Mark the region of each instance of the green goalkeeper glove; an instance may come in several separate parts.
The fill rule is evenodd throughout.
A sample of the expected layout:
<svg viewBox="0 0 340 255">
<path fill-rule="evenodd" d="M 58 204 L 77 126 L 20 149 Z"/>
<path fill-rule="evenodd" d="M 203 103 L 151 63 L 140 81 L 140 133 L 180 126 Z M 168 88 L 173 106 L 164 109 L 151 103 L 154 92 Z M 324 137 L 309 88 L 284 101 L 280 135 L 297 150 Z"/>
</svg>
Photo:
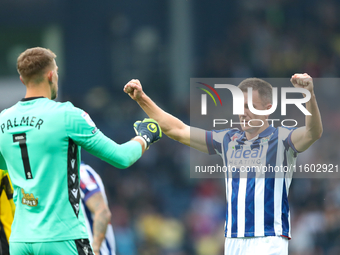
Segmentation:
<svg viewBox="0 0 340 255">
<path fill-rule="evenodd" d="M 134 129 L 136 133 L 136 135 L 140 136 L 145 140 L 146 144 L 146 150 L 150 145 L 151 144 L 157 142 L 162 136 L 162 132 L 160 127 L 158 123 L 154 120 L 149 118 L 146 118 L 142 121 L 136 121 L 134 124 Z"/>
</svg>

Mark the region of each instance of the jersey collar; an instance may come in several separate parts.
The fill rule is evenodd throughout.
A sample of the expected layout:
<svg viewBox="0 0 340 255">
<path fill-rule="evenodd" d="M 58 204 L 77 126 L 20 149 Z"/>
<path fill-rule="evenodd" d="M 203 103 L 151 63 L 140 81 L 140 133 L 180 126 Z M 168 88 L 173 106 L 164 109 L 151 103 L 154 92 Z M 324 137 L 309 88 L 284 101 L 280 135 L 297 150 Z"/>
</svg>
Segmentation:
<svg viewBox="0 0 340 255">
<path fill-rule="evenodd" d="M 270 125 L 269 127 L 268 127 L 258 135 L 253 138 L 254 139 L 248 140 L 250 141 L 254 141 L 260 138 L 266 137 L 272 134 L 275 130 L 275 128 L 274 127 Z M 242 144 L 246 141 L 247 141 L 247 139 L 245 135 L 245 131 L 243 131 L 242 134 L 239 139 L 237 139 L 238 142 Z"/>
<path fill-rule="evenodd" d="M 23 102 L 33 100 L 41 98 L 46 98 L 42 96 L 39 97 L 33 97 L 21 98 L 23 99 L 19 100 Z"/>
<path fill-rule="evenodd" d="M 271 135 L 275 130 L 276 129 L 272 126 L 270 124 L 268 128 L 267 128 L 259 134 L 259 138 L 261 138 Z"/>
</svg>

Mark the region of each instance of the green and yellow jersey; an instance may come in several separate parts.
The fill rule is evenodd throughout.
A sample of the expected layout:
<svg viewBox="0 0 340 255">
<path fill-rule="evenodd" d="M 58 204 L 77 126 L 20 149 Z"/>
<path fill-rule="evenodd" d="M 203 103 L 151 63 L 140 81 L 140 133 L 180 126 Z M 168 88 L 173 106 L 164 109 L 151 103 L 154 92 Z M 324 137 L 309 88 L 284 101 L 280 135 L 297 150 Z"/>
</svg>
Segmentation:
<svg viewBox="0 0 340 255">
<path fill-rule="evenodd" d="M 13 189 L 7 170 L 0 169 L 0 241 L 1 245 L 0 246 L 3 250 L 3 252 L 8 252 L 8 247 L 9 239 L 11 232 L 11 226 L 14 218 L 15 206 L 13 200 Z"/>
</svg>

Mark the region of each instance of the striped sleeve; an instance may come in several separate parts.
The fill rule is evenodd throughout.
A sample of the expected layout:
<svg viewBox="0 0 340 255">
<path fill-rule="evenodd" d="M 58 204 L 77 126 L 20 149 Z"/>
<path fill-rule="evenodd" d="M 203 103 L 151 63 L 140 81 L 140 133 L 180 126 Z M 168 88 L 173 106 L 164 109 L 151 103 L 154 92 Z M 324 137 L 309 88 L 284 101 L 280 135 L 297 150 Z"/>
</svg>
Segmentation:
<svg viewBox="0 0 340 255">
<path fill-rule="evenodd" d="M 225 129 L 223 130 L 218 130 L 206 131 L 206 142 L 208 150 L 210 155 L 215 154 L 221 154 L 222 152 L 222 145 L 224 136 L 232 129 Z"/>
<path fill-rule="evenodd" d="M 295 147 L 291 139 L 291 136 L 293 132 L 296 128 L 294 128 L 280 127 L 287 130 L 285 131 L 288 133 L 287 137 L 284 141 L 284 145 L 285 144 L 290 148 L 294 151 L 293 152 L 297 154 L 300 153 Z"/>
<path fill-rule="evenodd" d="M 80 169 L 80 187 L 84 195 L 84 202 L 85 202 L 94 194 L 98 192 L 100 192 L 100 188 L 97 182 L 95 177 L 93 175 L 87 168 L 91 167 L 87 165 L 81 164 Z"/>
</svg>

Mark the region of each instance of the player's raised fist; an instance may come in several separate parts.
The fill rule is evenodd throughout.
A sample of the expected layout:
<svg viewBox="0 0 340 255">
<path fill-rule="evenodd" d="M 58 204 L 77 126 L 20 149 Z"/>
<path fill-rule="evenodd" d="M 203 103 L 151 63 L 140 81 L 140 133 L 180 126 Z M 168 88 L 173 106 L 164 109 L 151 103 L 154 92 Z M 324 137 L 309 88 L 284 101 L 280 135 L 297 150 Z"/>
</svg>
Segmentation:
<svg viewBox="0 0 340 255">
<path fill-rule="evenodd" d="M 313 80 L 311 76 L 306 73 L 302 74 L 299 73 L 295 74 L 291 77 L 291 83 L 292 83 L 294 87 L 300 88 L 304 88 L 312 92 L 313 88 Z"/>
<path fill-rule="evenodd" d="M 138 79 L 133 79 L 127 83 L 124 87 L 124 92 L 128 94 L 133 100 L 138 100 L 141 96 L 143 92 L 141 83 L 140 82 Z"/>
<path fill-rule="evenodd" d="M 146 148 L 147 148 L 153 143 L 157 142 L 162 136 L 162 132 L 160 127 L 158 123 L 154 120 L 149 118 L 146 118 L 142 121 L 136 121 L 134 124 L 134 129 L 136 133 L 136 135 L 140 136 L 145 140 L 147 145 Z"/>
</svg>

